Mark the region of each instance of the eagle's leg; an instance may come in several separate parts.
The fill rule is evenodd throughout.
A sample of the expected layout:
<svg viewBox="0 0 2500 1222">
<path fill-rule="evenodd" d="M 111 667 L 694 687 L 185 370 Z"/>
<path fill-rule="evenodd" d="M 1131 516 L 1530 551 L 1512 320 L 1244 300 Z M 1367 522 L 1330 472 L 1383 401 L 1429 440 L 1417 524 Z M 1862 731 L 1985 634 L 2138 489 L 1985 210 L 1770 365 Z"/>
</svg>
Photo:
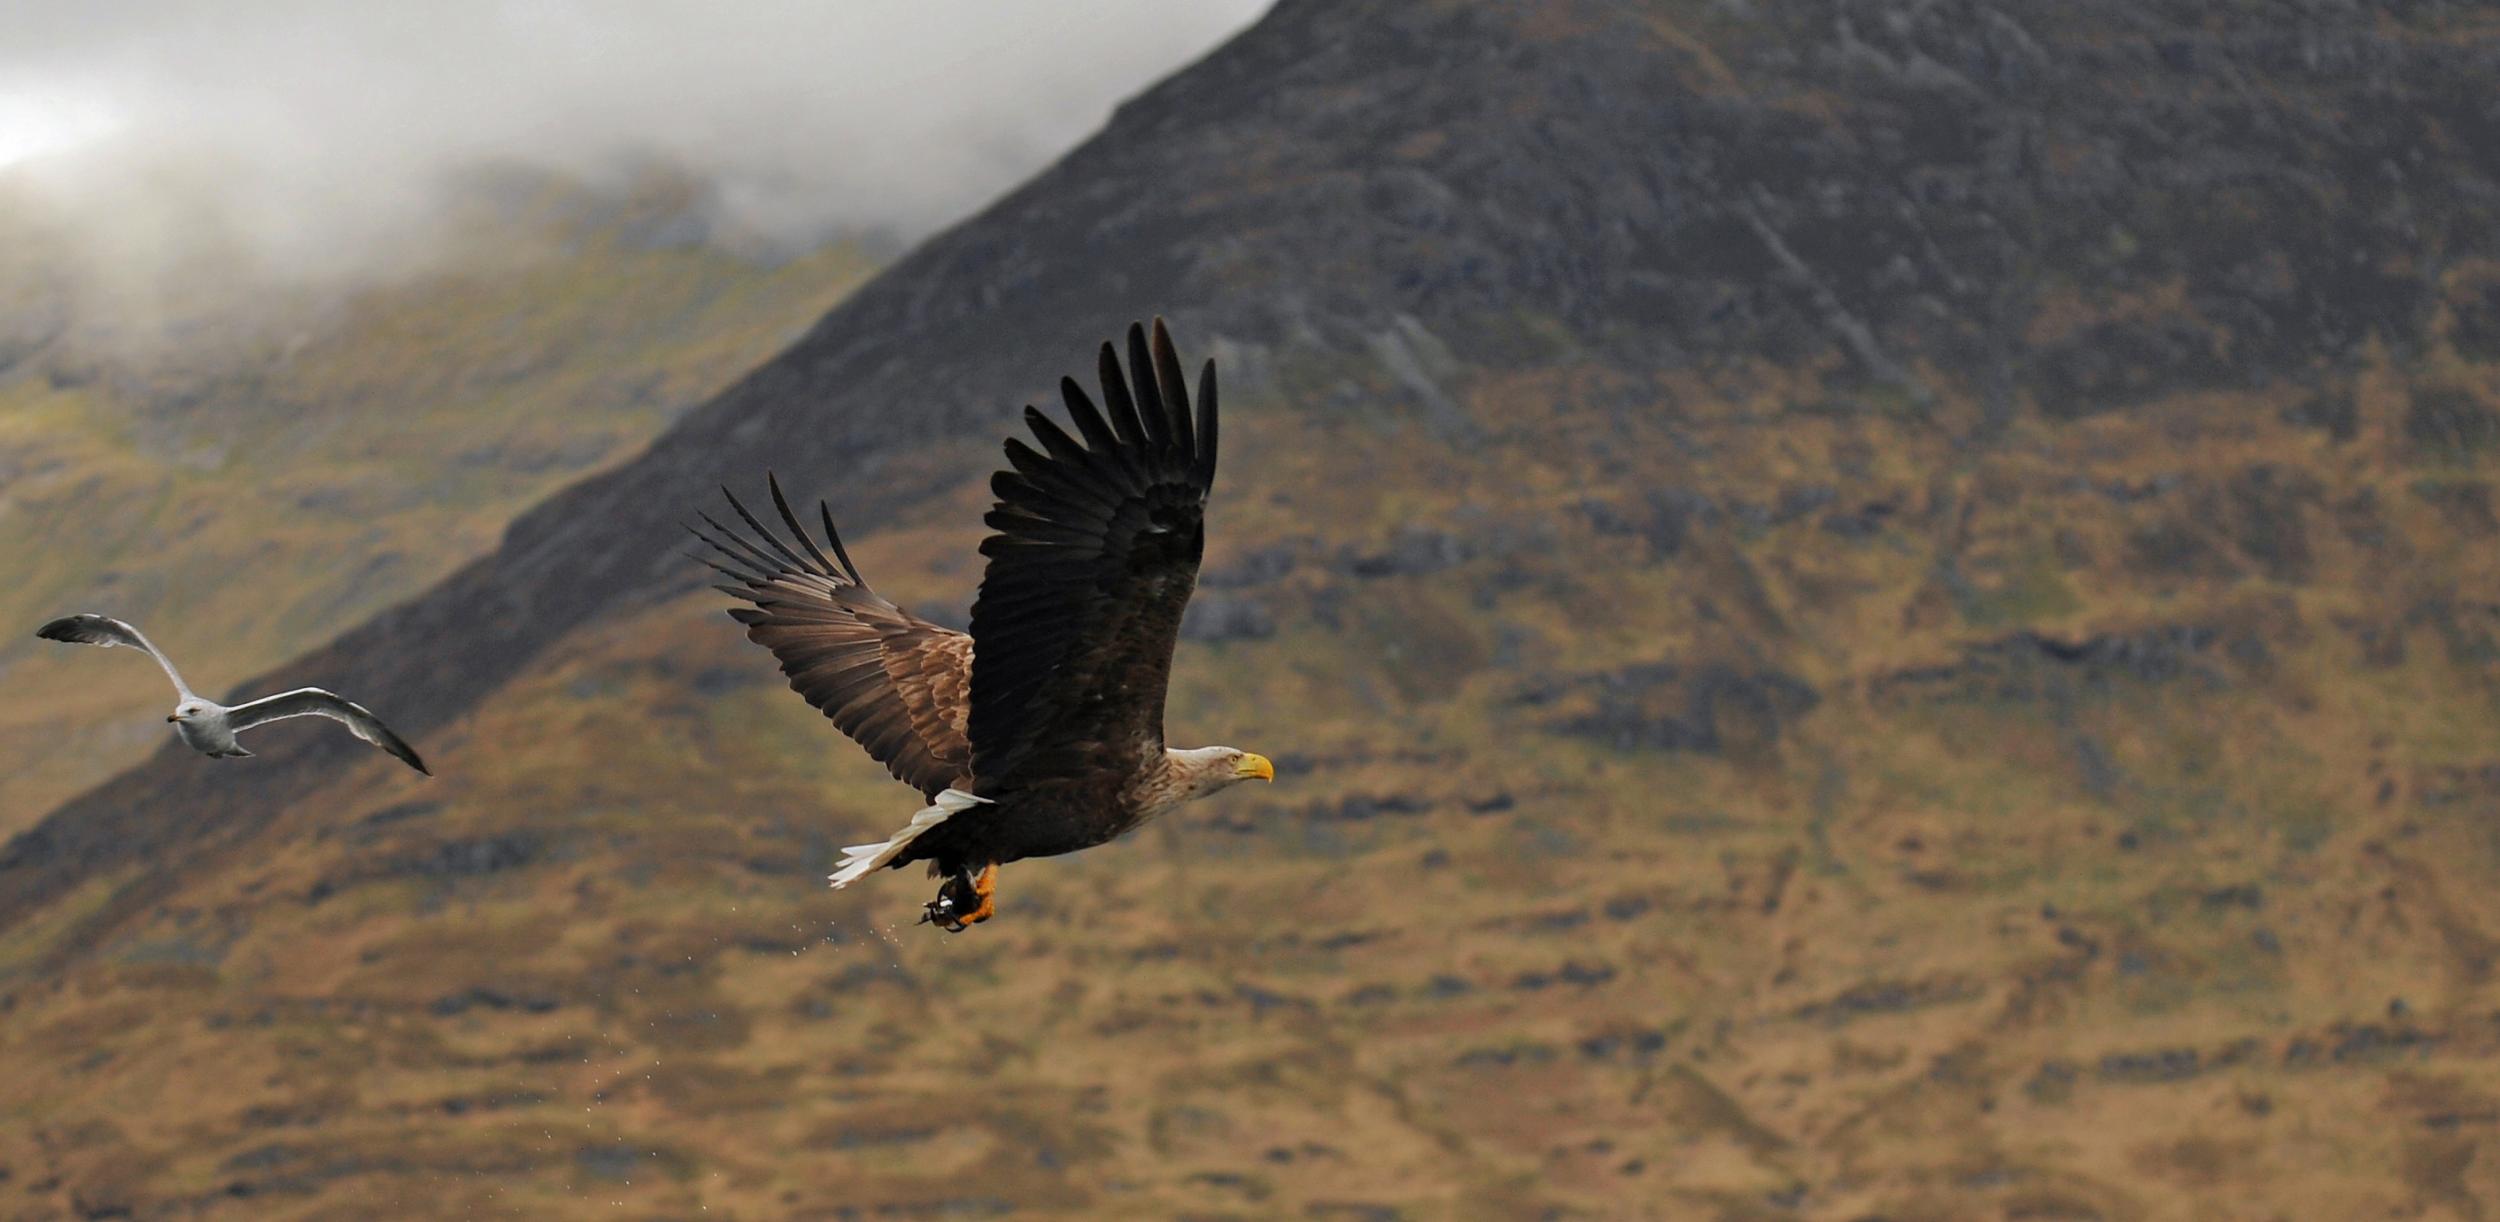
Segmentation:
<svg viewBox="0 0 2500 1222">
<path fill-rule="evenodd" d="M 949 932 L 958 932 L 989 919 L 994 913 L 994 892 L 997 866 L 993 864 L 983 868 L 977 875 L 967 872 L 950 874 L 934 900 L 925 905 L 922 923 L 936 923 Z"/>
<path fill-rule="evenodd" d="M 994 863 L 984 867 L 972 884 L 973 892 L 978 901 L 977 906 L 961 918 L 965 925 L 977 924 L 989 920 L 994 913 L 994 893 L 998 867 Z"/>
</svg>

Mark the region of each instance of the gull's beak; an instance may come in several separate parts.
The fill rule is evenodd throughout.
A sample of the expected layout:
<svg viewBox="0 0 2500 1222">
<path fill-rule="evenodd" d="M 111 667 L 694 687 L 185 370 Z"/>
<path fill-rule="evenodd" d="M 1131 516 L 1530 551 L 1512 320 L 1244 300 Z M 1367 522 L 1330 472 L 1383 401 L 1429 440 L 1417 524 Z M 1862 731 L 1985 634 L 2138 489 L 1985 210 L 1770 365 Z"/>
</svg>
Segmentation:
<svg viewBox="0 0 2500 1222">
<path fill-rule="evenodd" d="M 169 723 L 173 723 L 179 721 L 180 719 L 178 715 L 170 714 L 164 719 Z"/>
<path fill-rule="evenodd" d="M 1245 753 L 1237 765 L 1236 778 L 1245 780 L 1254 778 L 1272 782 L 1275 774 L 1272 762 L 1265 757 L 1254 753 Z"/>
</svg>

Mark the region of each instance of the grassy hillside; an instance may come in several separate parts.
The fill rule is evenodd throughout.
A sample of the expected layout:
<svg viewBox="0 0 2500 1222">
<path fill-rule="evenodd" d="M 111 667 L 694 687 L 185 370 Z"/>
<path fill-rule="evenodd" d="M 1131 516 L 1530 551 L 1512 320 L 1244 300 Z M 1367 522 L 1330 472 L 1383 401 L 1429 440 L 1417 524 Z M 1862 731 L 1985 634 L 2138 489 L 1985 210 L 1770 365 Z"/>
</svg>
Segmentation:
<svg viewBox="0 0 2500 1222">
<path fill-rule="evenodd" d="M 494 544 L 511 515 L 563 484 L 633 453 L 689 406 L 785 345 L 871 269 L 860 252 L 836 245 L 791 260 L 753 261 L 697 241 L 701 199 L 683 183 L 659 177 L 621 194 L 510 174 L 499 210 L 480 216 L 438 269 L 376 289 L 247 289 L 244 268 L 211 263 L 145 289 L 86 274 L 27 216 L 14 216 L 7 335 L 0 343 L 0 570 L 11 574 L 0 597 L 0 641 L 0 837 L 22 829 L 60 800 L 126 767 L 167 740 L 163 677 L 135 655 L 97 655 L 33 641 L 32 627 L 57 614 L 94 609 L 137 622 L 213 696 L 421 589 Z M 385 695 L 363 696 L 388 716 Z"/>
<path fill-rule="evenodd" d="M 839 896 L 820 887 L 833 846 L 874 835 L 913 803 L 797 700 L 703 594 L 582 631 L 427 746 L 445 777 L 426 784 L 376 757 L 289 812 L 259 848 L 218 861 L 53 986 L 17 987 L 0 1057 L 12 1090 L 0 1150 L 24 1209 L 313 1216 L 344 1211 L 833 1217 L 998 1212 L 1300 1216 L 1595 1216 L 2274 1217 L 2465 1213 L 2495 1189 L 2477 1155 L 2495 1105 L 2492 731 L 2495 574 L 2471 506 L 2494 458 L 2424 426 L 2426 412 L 2494 408 L 2444 389 L 2492 372 L 2445 346 L 2428 363 L 2272 395 L 2168 395 L 2125 417 L 2021 425 L 1999 455 L 1957 456 L 1919 414 L 1767 367 L 1719 384 L 1632 385 L 1571 365 L 1458 387 L 1468 440 L 1248 396 L 1233 412 L 1204 595 L 1255 627 L 1184 647 L 1174 688 L 1175 732 L 1272 751 L 1282 774 L 1097 853 L 1008 868 L 1000 920 L 952 939 L 908 924 L 929 884 L 895 874 Z M 971 482 L 856 545 L 865 571 L 906 603 L 962 599 L 984 493 Z M 56 927 L 34 922 L 0 943 L 0 971 L 38 959 Z M 1669 405 L 1632 428 L 1591 406 L 1628 393 Z M 1465 456 L 1490 439 L 1521 457 L 1496 471 Z M 2321 393 L 2349 407 L 2349 426 L 2313 424 Z"/>
</svg>

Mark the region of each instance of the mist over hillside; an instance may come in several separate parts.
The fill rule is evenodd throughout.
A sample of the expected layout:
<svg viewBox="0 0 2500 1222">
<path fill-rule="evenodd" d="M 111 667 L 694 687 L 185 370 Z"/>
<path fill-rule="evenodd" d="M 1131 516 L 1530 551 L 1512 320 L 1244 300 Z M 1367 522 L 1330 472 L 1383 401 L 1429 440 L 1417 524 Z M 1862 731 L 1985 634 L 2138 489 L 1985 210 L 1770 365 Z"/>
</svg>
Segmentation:
<svg viewBox="0 0 2500 1222">
<path fill-rule="evenodd" d="M 1115 101 L 1249 22 L 1262 0 L 1159 6 L 1128 0 L 930 6 L 885 0 L 721 7 L 677 0 L 623 6 L 462 0 L 410 9 L 250 0 L 209 9 L 162 0 L 106 6 L 59 6 L 18 14 L 0 51 L 0 223 L 34 221 L 54 273 L 111 290 L 119 313 L 150 313 L 211 297 L 219 311 L 256 315 L 272 295 L 365 288 L 477 259 L 477 234 L 538 203 L 530 182 L 553 175 L 614 197 L 659 172 L 699 185 L 676 232 L 740 255 L 791 255 L 849 239 L 886 252 L 968 212 L 1032 173 L 1099 124 Z"/>
<path fill-rule="evenodd" d="M 2494 1159 L 2500 691 L 2500 471 L 2500 27 L 2483 8 L 1581 0 L 1535 6 L 1288 0 L 1211 55 L 1121 104 L 1101 133 L 978 214 L 931 237 L 640 451 L 519 513 L 494 550 L 273 672 L 380 700 L 442 772 L 429 784 L 337 736 L 271 733 L 253 766 L 215 775 L 171 749 L 66 803 L 0 851 L 0 1185 L 35 1212 L 305 1214 L 395 1207 L 649 1214 L 1937 1217 L 2471 1216 L 2500 1204 Z M 1102 338 L 1151 313 L 1225 371 L 1225 444 L 1201 594 L 1172 678 L 1173 732 L 1268 752 L 1280 775 L 1096 852 L 1008 867 L 997 920 L 956 938 L 912 928 L 920 879 L 824 891 L 830 859 L 916 804 L 785 689 L 680 552 L 680 519 L 767 471 L 830 507 L 881 592 L 942 613 L 969 598 L 998 439 Z"/>
</svg>

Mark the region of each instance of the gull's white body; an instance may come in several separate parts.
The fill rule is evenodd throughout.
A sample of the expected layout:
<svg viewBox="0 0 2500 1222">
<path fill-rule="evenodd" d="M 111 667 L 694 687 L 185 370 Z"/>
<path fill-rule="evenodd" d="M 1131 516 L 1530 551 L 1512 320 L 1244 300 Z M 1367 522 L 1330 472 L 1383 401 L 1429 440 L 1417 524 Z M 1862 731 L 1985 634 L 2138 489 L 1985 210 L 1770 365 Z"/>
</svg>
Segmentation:
<svg viewBox="0 0 2500 1222">
<path fill-rule="evenodd" d="M 155 659 L 177 689 L 178 703 L 167 719 L 185 744 L 210 758 L 243 758 L 253 755 L 239 744 L 238 733 L 272 721 L 302 716 L 321 716 L 344 724 L 359 738 L 378 747 L 425 775 L 432 775 L 414 749 L 364 707 L 320 688 L 301 688 L 229 708 L 195 695 L 166 656 L 129 624 L 100 615 L 84 614 L 53 620 L 38 631 L 39 638 L 71 643 L 139 649 Z"/>
<path fill-rule="evenodd" d="M 249 756 L 240 746 L 227 708 L 196 698 L 189 704 L 196 710 L 187 717 L 178 711 L 174 718 L 177 734 L 188 745 L 203 754 L 214 757 Z"/>
</svg>

